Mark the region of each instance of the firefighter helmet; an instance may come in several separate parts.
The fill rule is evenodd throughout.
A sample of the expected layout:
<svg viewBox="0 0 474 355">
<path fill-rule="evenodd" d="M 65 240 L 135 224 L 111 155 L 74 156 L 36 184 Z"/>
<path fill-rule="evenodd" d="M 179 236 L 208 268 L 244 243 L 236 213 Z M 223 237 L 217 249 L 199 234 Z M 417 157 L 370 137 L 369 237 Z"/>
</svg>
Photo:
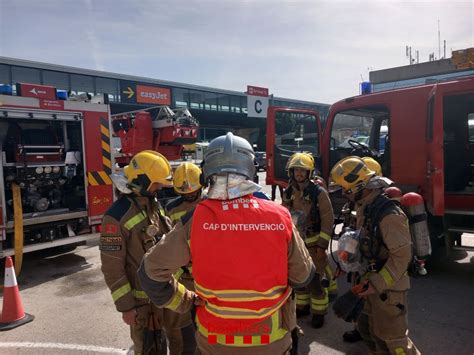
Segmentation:
<svg viewBox="0 0 474 355">
<path fill-rule="evenodd" d="M 370 170 L 374 171 L 376 176 L 382 176 L 382 169 L 379 163 L 374 159 L 370 157 L 362 157 L 362 159 L 367 166 Z"/>
<path fill-rule="evenodd" d="M 195 192 L 202 188 L 202 186 L 199 181 L 200 179 L 201 169 L 196 165 L 192 163 L 188 162 L 184 162 L 177 167 L 173 174 L 173 186 L 175 191 L 179 194 L 187 194 Z"/>
<path fill-rule="evenodd" d="M 303 169 L 309 171 L 309 173 L 308 177 L 310 177 L 312 174 L 314 170 L 315 166 L 314 158 L 313 157 L 310 153 L 302 152 L 303 153 L 299 152 L 298 153 L 294 153 L 289 159 L 287 165 L 288 174 L 291 178 L 292 170 L 293 169 L 298 168 Z"/>
<path fill-rule="evenodd" d="M 157 152 L 149 150 L 145 150 L 136 154 L 131 160 L 129 164 L 124 169 L 124 174 L 127 179 L 129 185 L 133 188 L 138 188 L 141 193 L 148 192 L 151 186 L 155 183 L 159 183 L 166 187 L 172 187 L 172 170 L 169 162 L 164 156 Z"/>
<path fill-rule="evenodd" d="M 227 134 L 216 138 L 211 141 L 206 151 L 202 165 L 204 181 L 206 181 L 213 175 L 224 173 L 233 173 L 243 175 L 252 180 L 255 174 L 255 167 L 254 162 L 255 154 L 253 148 L 247 140 L 238 136 L 234 136 L 230 131 Z"/>
<path fill-rule="evenodd" d="M 349 156 L 337 162 L 331 170 L 330 177 L 334 185 L 340 186 L 344 189 L 346 193 L 356 193 L 364 189 L 371 178 L 375 176 L 375 172 L 369 169 L 368 167 L 360 157 L 354 156 Z"/>
</svg>

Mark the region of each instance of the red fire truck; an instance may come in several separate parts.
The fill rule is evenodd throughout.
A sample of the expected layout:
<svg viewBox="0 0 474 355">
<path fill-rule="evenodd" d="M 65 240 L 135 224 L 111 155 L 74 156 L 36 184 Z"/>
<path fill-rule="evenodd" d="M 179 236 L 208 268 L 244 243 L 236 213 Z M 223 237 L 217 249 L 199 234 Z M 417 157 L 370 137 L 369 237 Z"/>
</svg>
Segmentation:
<svg viewBox="0 0 474 355">
<path fill-rule="evenodd" d="M 101 221 L 102 216 L 114 200 L 112 182 L 109 176 L 114 165 L 114 158 L 111 154 L 110 143 L 110 114 L 108 105 L 64 100 L 59 100 L 57 91 L 54 87 L 26 84 L 16 84 L 17 95 L 6 94 L 0 96 L 0 248 L 0 256 L 16 254 L 65 245 L 77 244 L 93 237 Z"/>
<path fill-rule="evenodd" d="M 165 156 L 170 160 L 177 160 L 181 158 L 183 150 L 183 145 L 192 144 L 196 142 L 198 133 L 198 122 L 191 114 L 187 108 L 181 108 L 173 110 L 167 106 L 158 106 L 143 110 L 135 111 L 113 115 L 112 118 L 114 147 L 116 151 L 115 156 L 116 162 L 121 166 L 127 165 L 132 157 L 137 153 L 144 150 L 154 150 L 159 152 Z"/>
<path fill-rule="evenodd" d="M 474 77 L 375 93 L 348 98 L 331 105 L 323 133 L 318 112 L 270 106 L 267 121 L 267 184 L 285 185 L 287 180 L 285 166 L 288 158 L 294 151 L 310 151 L 316 158 L 320 172 L 324 178 L 328 179 L 331 167 L 339 160 L 347 155 L 371 156 L 380 162 L 385 176 L 390 177 L 403 192 L 416 192 L 422 195 L 426 203 L 432 245 L 444 239 L 448 249 L 469 249 L 462 246 L 461 239 L 462 233 L 474 233 Z M 331 194 L 336 206 L 340 206 L 341 197 L 336 194 Z"/>
</svg>

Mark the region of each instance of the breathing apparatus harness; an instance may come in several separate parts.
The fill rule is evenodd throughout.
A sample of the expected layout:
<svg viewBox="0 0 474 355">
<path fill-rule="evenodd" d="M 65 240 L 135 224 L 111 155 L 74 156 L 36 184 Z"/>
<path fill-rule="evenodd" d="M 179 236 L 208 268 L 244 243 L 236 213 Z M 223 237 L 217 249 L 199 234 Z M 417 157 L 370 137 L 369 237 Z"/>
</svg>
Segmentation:
<svg viewBox="0 0 474 355">
<path fill-rule="evenodd" d="M 306 231 L 307 235 L 317 233 L 319 233 L 321 228 L 321 223 L 319 210 L 317 202 L 318 201 L 318 197 L 322 190 L 320 186 L 316 184 L 309 180 L 309 184 L 303 190 L 303 200 L 311 203 L 311 207 L 309 215 L 310 225 L 308 226 Z M 290 209 L 293 205 L 294 197 L 294 188 L 292 184 L 294 180 L 290 178 L 290 183 L 288 187 L 284 192 L 283 199 Z"/>
</svg>

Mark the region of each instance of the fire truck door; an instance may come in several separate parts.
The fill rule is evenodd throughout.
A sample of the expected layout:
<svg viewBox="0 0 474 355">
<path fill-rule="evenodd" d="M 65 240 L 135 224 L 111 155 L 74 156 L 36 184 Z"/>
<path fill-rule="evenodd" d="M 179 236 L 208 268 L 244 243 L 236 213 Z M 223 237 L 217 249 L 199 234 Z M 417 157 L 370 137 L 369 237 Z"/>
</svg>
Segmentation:
<svg viewBox="0 0 474 355">
<path fill-rule="evenodd" d="M 444 138 L 443 131 L 443 97 L 437 90 L 436 84 L 430 93 L 427 105 L 428 112 L 427 123 L 426 141 L 427 147 L 426 184 L 424 188 L 426 192 L 426 196 L 428 208 L 431 214 L 439 216 L 444 214 L 444 163 L 443 142 Z"/>
<path fill-rule="evenodd" d="M 308 110 L 283 108 L 281 107 L 269 107 L 267 118 L 266 143 L 267 174 L 266 183 L 283 185 L 287 183 L 288 177 L 286 170 L 286 165 L 289 158 L 294 152 L 310 152 L 316 160 L 316 170 L 321 172 L 321 127 L 319 115 L 316 111 Z"/>
</svg>

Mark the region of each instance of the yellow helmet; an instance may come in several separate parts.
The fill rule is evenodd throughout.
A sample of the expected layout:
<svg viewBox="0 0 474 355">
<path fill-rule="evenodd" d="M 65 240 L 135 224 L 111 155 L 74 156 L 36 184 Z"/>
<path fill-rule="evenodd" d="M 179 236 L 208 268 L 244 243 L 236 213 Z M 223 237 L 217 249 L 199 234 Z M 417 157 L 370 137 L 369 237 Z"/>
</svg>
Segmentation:
<svg viewBox="0 0 474 355">
<path fill-rule="evenodd" d="M 362 190 L 373 176 L 375 176 L 375 172 L 369 169 L 365 162 L 360 157 L 354 156 L 349 156 L 337 162 L 331 170 L 330 177 L 334 185 L 340 186 L 348 193 L 356 193 Z"/>
<path fill-rule="evenodd" d="M 139 188 L 143 192 L 147 192 L 154 183 L 159 183 L 166 187 L 172 187 L 172 170 L 169 162 L 164 156 L 157 152 L 149 150 L 145 150 L 136 154 L 131 160 L 129 164 L 124 167 L 124 174 L 128 182 L 132 187 Z"/>
<path fill-rule="evenodd" d="M 306 170 L 310 171 L 309 172 L 309 176 L 311 176 L 314 170 L 315 166 L 314 160 L 313 156 L 309 153 L 305 153 L 304 151 L 303 153 L 297 152 L 299 153 L 295 153 L 289 158 L 287 166 L 288 174 L 291 178 L 291 169 L 298 168 Z"/>
<path fill-rule="evenodd" d="M 375 172 L 375 175 L 380 176 L 382 176 L 382 169 L 379 163 L 374 159 L 370 157 L 362 157 L 362 159 L 369 169 Z"/>
<path fill-rule="evenodd" d="M 196 165 L 192 163 L 188 162 L 184 162 L 178 166 L 174 172 L 173 177 L 173 186 L 175 191 L 179 194 L 187 194 L 192 193 L 202 188 L 202 186 L 200 183 L 200 179 L 201 169 Z"/>
</svg>

